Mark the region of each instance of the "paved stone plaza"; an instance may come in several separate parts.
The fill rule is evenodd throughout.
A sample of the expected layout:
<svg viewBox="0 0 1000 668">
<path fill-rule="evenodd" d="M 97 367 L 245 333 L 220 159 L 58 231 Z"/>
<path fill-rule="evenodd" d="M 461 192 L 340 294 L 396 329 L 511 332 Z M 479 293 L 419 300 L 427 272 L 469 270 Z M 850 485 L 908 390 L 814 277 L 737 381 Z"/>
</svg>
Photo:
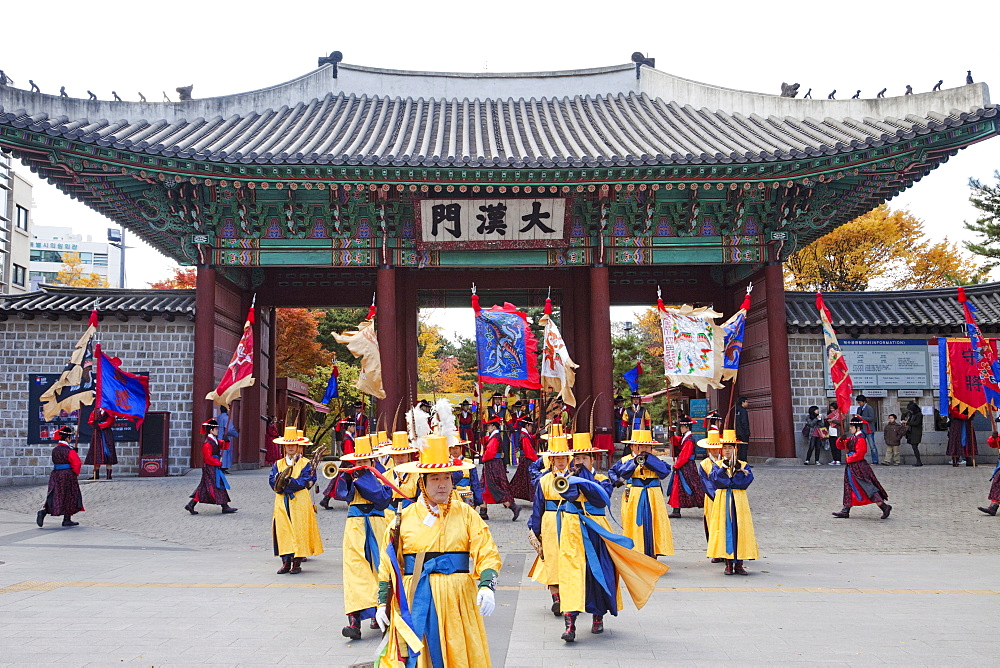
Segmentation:
<svg viewBox="0 0 1000 668">
<path fill-rule="evenodd" d="M 720 566 L 706 563 L 701 518 L 692 512 L 672 522 L 677 554 L 664 560 L 672 566 L 644 611 L 636 612 L 629 602 L 617 619 L 609 617 L 603 637 L 582 632 L 574 645 L 559 640 L 562 622 L 548 611 L 548 592 L 525 576 L 534 554 L 526 542 L 526 516 L 512 524 L 507 510 L 493 506 L 491 527 L 505 560 L 495 614 L 486 621 L 495 666 L 633 666 L 639 663 L 709 665 L 730 661 L 743 665 L 795 663 L 945 665 L 994 663 L 995 645 L 980 630 L 991 622 L 1000 594 L 996 549 L 1000 520 L 980 514 L 994 461 L 977 467 L 875 467 L 895 506 L 891 519 L 881 522 L 874 508 L 856 509 L 849 521 L 831 519 L 830 511 L 839 509 L 843 469 L 835 467 L 759 467 L 750 497 L 763 559 L 750 563 L 751 577 L 723 577 Z M 198 480 L 198 472 L 179 478 L 83 482 L 86 512 L 76 517 L 82 526 L 66 530 L 52 517 L 42 531 L 34 525 L 34 514 L 44 497 L 44 487 L 1 488 L 0 497 L 0 662 L 6 665 L 41 664 L 231 665 L 287 662 L 309 665 L 346 666 L 371 661 L 378 644 L 378 632 L 367 630 L 359 643 L 344 640 L 339 539 L 345 516 L 343 503 L 319 516 L 327 553 L 307 562 L 300 576 L 276 576 L 278 561 L 270 554 L 271 495 L 264 470 L 230 475 L 236 515 L 224 516 L 204 505 L 196 518 L 181 509 Z"/>
</svg>

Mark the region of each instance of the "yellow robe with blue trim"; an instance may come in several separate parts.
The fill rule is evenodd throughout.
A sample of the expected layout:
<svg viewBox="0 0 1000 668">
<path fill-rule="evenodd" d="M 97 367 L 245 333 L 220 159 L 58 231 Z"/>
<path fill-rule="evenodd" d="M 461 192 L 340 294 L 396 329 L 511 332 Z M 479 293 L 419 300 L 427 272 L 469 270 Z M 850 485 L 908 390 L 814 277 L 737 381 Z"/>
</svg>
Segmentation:
<svg viewBox="0 0 1000 668">
<path fill-rule="evenodd" d="M 272 535 L 277 556 L 290 554 L 296 557 L 309 557 L 321 554 L 324 551 L 316 517 L 315 508 L 310 497 L 310 488 L 296 491 L 285 506 L 285 494 L 275 494 L 272 523 Z M 292 476 L 298 478 L 309 463 L 307 458 L 303 457 L 294 462 Z M 279 473 L 288 467 L 287 461 L 284 457 L 273 464 Z"/>
<path fill-rule="evenodd" d="M 573 513 L 546 510 L 541 517 L 541 539 L 544 559 L 537 559 L 529 572 L 529 577 L 542 584 L 559 586 L 561 608 L 564 613 L 585 611 L 586 602 L 586 553 L 579 519 Z M 556 474 L 550 471 L 539 479 L 536 494 L 541 493 L 546 501 L 552 501 L 562 505 L 568 502 L 554 489 Z M 587 499 L 581 492 L 576 501 L 582 503 Z M 557 527 L 557 517 L 562 514 L 561 531 Z"/>
<path fill-rule="evenodd" d="M 708 558 L 745 559 L 759 559 L 759 552 L 746 490 L 720 488 L 715 491 L 715 495 L 710 514 L 707 518 L 709 534 L 707 552 Z M 735 555 L 727 551 L 726 522 L 727 507 L 735 510 L 735 523 L 737 530 L 737 538 Z M 724 469 L 719 462 L 712 464 L 714 469 Z M 746 466 L 746 462 L 739 461 L 740 471 Z"/>
<path fill-rule="evenodd" d="M 365 545 L 366 533 L 364 517 L 347 517 L 345 527 L 343 542 L 343 575 L 345 615 L 377 607 L 378 593 L 378 582 L 377 573 L 373 567 L 365 558 Z M 383 538 L 387 524 L 386 516 L 373 516 L 369 518 L 373 531 L 379 542 L 378 547 L 380 551 L 384 548 Z M 370 502 L 355 488 L 350 505 L 362 505 Z"/>
<path fill-rule="evenodd" d="M 704 499 L 703 516 L 705 517 L 706 527 L 706 532 L 708 519 L 711 515 L 711 511 L 713 502 L 712 498 L 707 494 L 705 494 Z M 706 456 L 698 464 L 704 472 L 706 476 L 710 473 L 712 468 L 714 465 L 713 460 L 710 456 Z"/>
<path fill-rule="evenodd" d="M 662 484 L 666 482 L 666 478 L 661 481 L 661 486 L 646 488 L 651 510 L 653 527 L 653 554 L 667 556 L 674 555 L 671 525 L 668 516 Z M 626 481 L 622 500 L 621 513 L 623 534 L 634 541 L 634 549 L 641 552 L 644 550 L 644 528 L 637 524 L 638 505 L 643 489 L 638 487 L 632 487 L 630 482 Z M 655 472 L 638 466 L 631 477 L 645 480 L 658 477 Z M 620 461 L 625 462 L 633 459 L 633 455 L 627 455 Z"/>
<path fill-rule="evenodd" d="M 386 521 L 388 525 L 394 521 L 395 513 L 393 506 L 397 503 L 397 499 L 401 499 L 405 498 L 411 500 L 415 499 L 419 491 L 418 483 L 420 474 L 414 473 L 398 475 L 393 467 L 386 472 L 385 477 L 406 494 L 404 496 L 393 490 L 393 505 L 386 509 Z"/>
<path fill-rule="evenodd" d="M 479 577 L 483 570 L 492 569 L 499 572 L 502 564 L 498 550 L 487 525 L 479 516 L 476 510 L 467 504 L 452 500 L 448 512 L 435 520 L 431 527 L 424 524 L 430 513 L 420 499 L 402 511 L 399 548 L 401 570 L 405 554 L 424 552 L 468 552 L 470 556 L 470 573 L 429 574 L 430 587 L 436 609 L 444 663 L 448 667 L 468 666 L 478 668 L 491 666 L 484 621 L 476 602 Z M 398 632 L 403 623 L 394 597 L 390 600 L 391 608 L 388 646 L 378 664 L 384 668 L 405 665 L 397 659 L 402 647 L 404 655 L 408 650 L 403 634 Z M 380 562 L 379 580 L 390 583 L 392 570 L 388 557 Z M 417 668 L 426 668 L 431 665 L 426 648 L 421 648 Z M 389 542 L 392 529 L 390 524 L 382 538 L 383 545 Z M 403 575 L 403 585 L 408 591 L 413 575 Z M 412 610 L 412 596 L 408 601 Z"/>
</svg>

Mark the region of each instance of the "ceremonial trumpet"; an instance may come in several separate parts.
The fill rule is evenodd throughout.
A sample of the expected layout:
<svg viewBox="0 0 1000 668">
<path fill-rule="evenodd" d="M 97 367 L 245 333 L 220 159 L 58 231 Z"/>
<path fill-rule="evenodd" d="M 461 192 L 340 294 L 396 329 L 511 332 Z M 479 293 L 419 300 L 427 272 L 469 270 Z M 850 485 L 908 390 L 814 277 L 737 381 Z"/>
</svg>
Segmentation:
<svg viewBox="0 0 1000 668">
<path fill-rule="evenodd" d="M 334 461 L 328 461 L 324 463 L 320 469 L 320 473 L 326 480 L 331 480 L 337 476 L 340 468 L 338 462 Z"/>
<path fill-rule="evenodd" d="M 566 492 L 569 488 L 570 484 L 568 478 L 568 477 L 559 475 L 555 478 L 554 483 L 554 487 L 555 491 L 561 494 Z"/>
<path fill-rule="evenodd" d="M 645 466 L 649 454 L 644 452 L 639 454 L 635 458 L 635 460 L 637 467 L 641 467 Z"/>
</svg>

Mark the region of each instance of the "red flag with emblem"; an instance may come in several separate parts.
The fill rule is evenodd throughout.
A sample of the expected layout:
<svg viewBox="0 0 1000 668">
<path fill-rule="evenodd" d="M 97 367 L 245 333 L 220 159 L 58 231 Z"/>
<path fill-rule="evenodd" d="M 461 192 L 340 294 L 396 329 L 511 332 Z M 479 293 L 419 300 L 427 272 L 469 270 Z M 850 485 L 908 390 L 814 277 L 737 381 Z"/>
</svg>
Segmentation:
<svg viewBox="0 0 1000 668">
<path fill-rule="evenodd" d="M 842 352 L 836 333 L 833 328 L 831 315 L 823 300 L 821 293 L 816 292 L 816 306 L 820 314 L 825 343 L 826 355 L 832 381 L 835 387 L 838 409 L 844 414 L 849 413 L 851 404 L 853 389 L 853 384 L 848 366 Z"/>
<path fill-rule="evenodd" d="M 206 399 L 212 400 L 217 404 L 228 408 L 231 402 L 239 398 L 240 393 L 243 388 L 252 386 L 255 382 L 253 375 L 253 363 L 254 341 L 253 333 L 254 315 L 254 308 L 252 304 L 249 310 L 240 341 L 226 370 L 216 389 L 206 395 Z"/>
</svg>

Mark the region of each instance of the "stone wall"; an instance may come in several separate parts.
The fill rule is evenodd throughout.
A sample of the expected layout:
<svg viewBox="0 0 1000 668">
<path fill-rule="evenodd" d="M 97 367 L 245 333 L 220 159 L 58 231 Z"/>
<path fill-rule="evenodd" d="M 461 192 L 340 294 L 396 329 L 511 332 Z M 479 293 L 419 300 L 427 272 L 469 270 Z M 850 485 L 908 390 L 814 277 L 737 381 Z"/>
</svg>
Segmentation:
<svg viewBox="0 0 1000 668">
<path fill-rule="evenodd" d="M 827 381 L 828 373 L 824 356 L 824 342 L 822 334 L 805 334 L 789 333 L 789 350 L 793 408 L 796 432 L 796 453 L 801 460 L 808 450 L 808 440 L 800 433 L 808 410 L 811 405 L 819 406 L 823 415 L 833 398 L 828 396 Z M 946 459 L 947 431 L 935 431 L 933 418 L 925 414 L 923 436 L 919 448 L 924 463 L 943 463 Z M 911 399 L 907 397 L 899 397 L 897 391 L 889 389 L 887 397 L 871 398 L 870 402 L 877 411 L 879 431 L 876 435 L 876 443 L 881 454 L 885 452 L 884 440 L 880 432 L 891 412 L 899 416 Z M 977 420 L 977 427 L 982 426 L 985 431 L 977 431 L 977 439 L 980 455 L 985 456 L 984 461 L 995 461 L 996 451 L 986 447 L 986 440 L 990 434 L 988 424 L 985 420 Z M 925 389 L 921 397 L 915 399 L 920 406 L 936 406 L 938 399 L 933 390 Z M 904 464 L 911 464 L 914 460 L 911 449 L 904 439 L 900 449 Z M 821 458 L 822 463 L 830 460 L 828 453 L 824 452 Z M 860 336 L 856 338 L 886 338 L 882 336 Z M 854 396 L 865 390 L 855 390 Z"/>
<path fill-rule="evenodd" d="M 34 373 L 61 373 L 74 346 L 86 328 L 86 322 L 61 319 L 54 321 L 37 317 L 31 320 L 12 318 L 0 324 L 0 406 L 5 407 L 3 428 L 0 432 L 0 485 L 37 483 L 46 479 L 51 469 L 50 455 L 51 445 L 27 446 L 26 441 L 29 378 Z M 171 322 L 155 316 L 149 323 L 135 317 L 124 323 L 112 318 L 105 319 L 98 330 L 103 350 L 121 358 L 125 369 L 131 372 L 149 371 L 151 400 L 150 411 L 170 411 L 170 427 L 168 471 L 170 475 L 181 475 L 189 470 L 191 443 L 191 404 L 194 348 L 194 323 L 184 318 Z M 119 465 L 114 468 L 114 475 L 138 475 L 138 443 L 118 443 Z M 86 455 L 87 444 L 80 444 L 81 460 Z M 85 466 L 81 475 L 90 475 L 91 468 Z"/>
</svg>

